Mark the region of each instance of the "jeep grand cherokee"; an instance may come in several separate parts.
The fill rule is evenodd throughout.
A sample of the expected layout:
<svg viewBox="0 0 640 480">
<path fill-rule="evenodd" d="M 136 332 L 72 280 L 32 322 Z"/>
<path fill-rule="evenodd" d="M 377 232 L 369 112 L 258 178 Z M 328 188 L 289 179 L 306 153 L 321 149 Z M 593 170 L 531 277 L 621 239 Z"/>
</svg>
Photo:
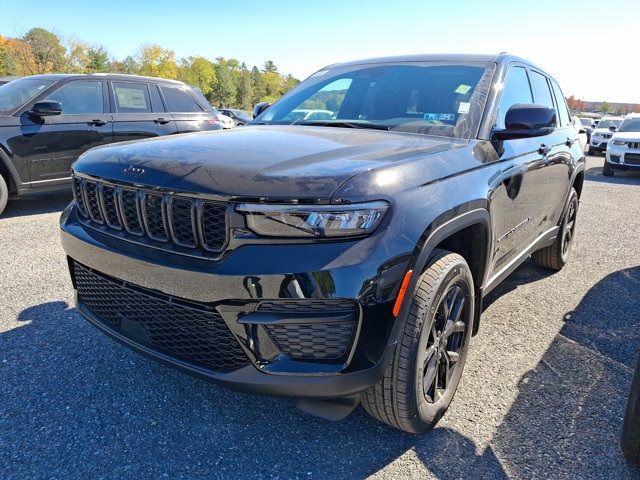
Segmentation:
<svg viewBox="0 0 640 480">
<path fill-rule="evenodd" d="M 555 80 L 535 65 L 514 56 L 428 55 L 366 60 L 334 65 L 321 69 L 259 115 L 252 126 L 231 131 L 190 134 L 94 148 L 73 165 L 73 200 L 61 217 L 62 239 L 80 312 L 93 326 L 137 351 L 185 371 L 248 392 L 295 397 L 298 407 L 326 418 L 341 419 L 361 402 L 372 416 L 404 431 L 419 432 L 431 428 L 447 410 L 460 380 L 472 335 L 478 331 L 483 297 L 530 255 L 539 266 L 554 270 L 562 269 L 571 250 L 585 161 L 561 91 Z M 311 108 L 334 111 L 330 119 L 291 119 L 291 111 Z"/>
</svg>

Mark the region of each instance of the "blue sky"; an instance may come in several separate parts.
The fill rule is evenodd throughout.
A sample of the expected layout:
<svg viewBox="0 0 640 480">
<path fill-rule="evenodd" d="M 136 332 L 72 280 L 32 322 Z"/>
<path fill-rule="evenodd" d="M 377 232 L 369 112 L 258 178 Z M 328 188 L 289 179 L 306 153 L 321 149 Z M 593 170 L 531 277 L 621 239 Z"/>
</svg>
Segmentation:
<svg viewBox="0 0 640 480">
<path fill-rule="evenodd" d="M 239 1 L 159 0 L 146 2 L 131 0 L 83 1 L 59 0 L 46 2 L 30 0 L 0 0 L 0 35 L 17 37 L 37 25 L 54 31 L 65 39 L 78 39 L 104 45 L 114 57 L 121 58 L 134 53 L 142 43 L 155 43 L 174 50 L 178 56 L 234 57 L 253 66 L 271 58 L 281 71 L 303 78 L 324 65 L 345 60 L 408 53 L 458 52 L 489 53 L 508 51 L 525 57 L 539 64 L 558 79 L 566 93 L 587 99 L 640 103 L 639 32 L 640 0 L 617 0 L 613 2 L 585 0 L 474 1 L 466 0 L 453 1 L 399 0 L 382 2 L 358 0 L 245 0 Z"/>
</svg>

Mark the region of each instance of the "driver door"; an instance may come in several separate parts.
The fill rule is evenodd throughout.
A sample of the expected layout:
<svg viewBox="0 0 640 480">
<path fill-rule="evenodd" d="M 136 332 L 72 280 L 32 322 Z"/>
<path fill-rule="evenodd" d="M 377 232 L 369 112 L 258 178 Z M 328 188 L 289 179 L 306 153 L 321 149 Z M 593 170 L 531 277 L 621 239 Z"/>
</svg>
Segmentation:
<svg viewBox="0 0 640 480">
<path fill-rule="evenodd" d="M 112 141 L 113 125 L 109 110 L 106 84 L 101 80 L 79 80 L 64 84 L 45 99 L 60 102 L 62 106 L 62 114 L 53 116 L 33 117 L 24 112 L 21 117 L 21 125 L 23 141 L 31 181 L 35 183 L 70 178 L 71 164 L 86 150 Z"/>
</svg>

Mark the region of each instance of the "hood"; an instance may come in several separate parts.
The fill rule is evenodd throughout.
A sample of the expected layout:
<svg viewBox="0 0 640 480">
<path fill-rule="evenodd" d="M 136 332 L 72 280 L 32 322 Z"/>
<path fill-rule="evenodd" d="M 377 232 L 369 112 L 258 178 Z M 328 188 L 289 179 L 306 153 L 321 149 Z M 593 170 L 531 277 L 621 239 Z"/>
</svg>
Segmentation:
<svg viewBox="0 0 640 480">
<path fill-rule="evenodd" d="M 157 186 L 178 191 L 216 195 L 239 198 L 298 199 L 314 200 L 330 198 L 340 185 L 358 172 L 384 167 L 413 158 L 466 145 L 462 140 L 364 129 L 351 129 L 330 127 L 286 126 L 250 126 L 230 130 L 197 133 L 162 137 L 143 141 L 119 143 L 95 148 L 83 154 L 73 166 L 75 171 L 103 178 L 153 187 Z M 132 165 L 145 170 L 133 178 L 126 171 Z"/>
<path fill-rule="evenodd" d="M 617 132 L 613 135 L 612 140 L 618 140 L 633 141 L 635 142 L 640 141 L 640 132 Z"/>
</svg>

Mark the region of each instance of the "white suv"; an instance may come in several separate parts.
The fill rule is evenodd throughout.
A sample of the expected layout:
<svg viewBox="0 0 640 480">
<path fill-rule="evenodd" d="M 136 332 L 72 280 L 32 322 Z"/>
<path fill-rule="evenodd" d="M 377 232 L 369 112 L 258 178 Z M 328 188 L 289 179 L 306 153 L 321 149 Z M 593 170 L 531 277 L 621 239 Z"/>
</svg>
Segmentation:
<svg viewBox="0 0 640 480">
<path fill-rule="evenodd" d="M 640 171 L 640 114 L 631 114 L 626 117 L 622 124 L 612 136 L 608 143 L 603 170 L 603 175 L 608 176 L 613 176 L 615 170 L 633 170 Z"/>
<path fill-rule="evenodd" d="M 602 117 L 599 121 L 592 133 L 590 141 L 589 154 L 593 154 L 596 152 L 602 152 L 606 151 L 608 141 L 619 126 L 622 124 L 623 118 L 619 117 Z"/>
</svg>

